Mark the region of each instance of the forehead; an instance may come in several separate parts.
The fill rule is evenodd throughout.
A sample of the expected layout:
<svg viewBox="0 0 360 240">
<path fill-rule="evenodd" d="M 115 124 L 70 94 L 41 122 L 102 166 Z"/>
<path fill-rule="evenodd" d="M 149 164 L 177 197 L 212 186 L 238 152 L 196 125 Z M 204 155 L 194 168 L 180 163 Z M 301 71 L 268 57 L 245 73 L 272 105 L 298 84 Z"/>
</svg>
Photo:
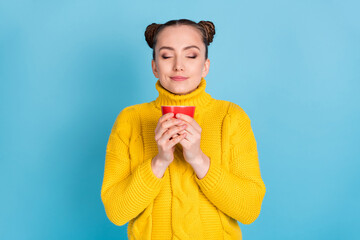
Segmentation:
<svg viewBox="0 0 360 240">
<path fill-rule="evenodd" d="M 166 27 L 158 34 L 157 38 L 157 42 L 156 46 L 158 49 L 162 46 L 168 46 L 176 48 L 177 47 L 182 47 L 191 45 L 195 45 L 199 47 L 200 48 L 204 48 L 201 34 L 199 30 L 191 26 L 183 25 L 179 25 L 181 26 L 170 26 Z"/>
</svg>

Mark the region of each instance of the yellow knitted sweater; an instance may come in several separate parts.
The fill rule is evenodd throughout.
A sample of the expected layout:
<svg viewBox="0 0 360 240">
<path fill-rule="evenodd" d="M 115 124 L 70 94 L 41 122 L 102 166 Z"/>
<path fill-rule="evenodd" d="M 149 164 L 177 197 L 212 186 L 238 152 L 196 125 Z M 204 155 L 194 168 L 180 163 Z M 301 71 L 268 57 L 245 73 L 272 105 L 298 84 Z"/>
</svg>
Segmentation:
<svg viewBox="0 0 360 240">
<path fill-rule="evenodd" d="M 237 221 L 246 224 L 250 224 L 258 217 L 266 189 L 261 177 L 258 159 L 257 146 L 251 126 L 249 118 L 242 108 L 236 104 L 228 101 L 213 99 L 205 90 L 207 81 L 202 77 L 199 87 L 187 95 L 176 95 L 163 88 L 158 80 L 155 85 L 159 95 L 155 101 L 135 105 L 124 108 L 117 117 L 111 131 L 106 150 L 104 174 L 101 192 L 101 197 L 108 218 L 115 224 L 120 226 L 129 222 L 127 230 L 129 239 L 158 239 L 197 240 L 242 239 L 241 231 Z M 194 118 L 201 127 L 201 149 L 210 159 L 210 168 L 204 178 L 198 179 L 193 169 L 184 159 L 181 145 L 177 144 L 174 154 L 174 161 L 170 164 L 162 178 L 158 178 L 152 173 L 151 162 L 158 152 L 157 144 L 155 140 L 155 129 L 158 121 L 161 116 L 161 105 L 187 105 L 196 106 Z"/>
</svg>

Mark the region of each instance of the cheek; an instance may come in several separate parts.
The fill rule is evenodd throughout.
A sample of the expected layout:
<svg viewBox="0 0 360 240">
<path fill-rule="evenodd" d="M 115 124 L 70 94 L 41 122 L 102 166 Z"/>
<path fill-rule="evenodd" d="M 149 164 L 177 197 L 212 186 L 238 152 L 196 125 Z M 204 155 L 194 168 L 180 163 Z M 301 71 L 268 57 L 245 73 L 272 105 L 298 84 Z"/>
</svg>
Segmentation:
<svg viewBox="0 0 360 240">
<path fill-rule="evenodd" d="M 191 72 L 196 72 L 201 73 L 203 69 L 204 65 L 204 63 L 200 62 L 195 62 L 197 63 L 190 64 L 189 68 L 193 71 Z"/>
<path fill-rule="evenodd" d="M 159 63 L 158 66 L 158 70 L 160 73 L 164 73 L 168 72 L 170 68 L 169 64 L 163 63 Z"/>
</svg>

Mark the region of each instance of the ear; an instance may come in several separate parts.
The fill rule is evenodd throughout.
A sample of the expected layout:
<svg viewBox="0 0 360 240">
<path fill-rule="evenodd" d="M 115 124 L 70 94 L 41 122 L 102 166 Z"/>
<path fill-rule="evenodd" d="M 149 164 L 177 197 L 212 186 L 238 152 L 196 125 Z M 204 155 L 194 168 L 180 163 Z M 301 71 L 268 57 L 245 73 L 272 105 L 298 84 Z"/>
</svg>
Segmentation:
<svg viewBox="0 0 360 240">
<path fill-rule="evenodd" d="M 158 78 L 159 78 L 158 72 L 156 66 L 156 64 L 154 60 L 151 61 L 152 66 L 152 70 L 155 77 Z"/>
<path fill-rule="evenodd" d="M 209 71 L 210 65 L 210 60 L 208 59 L 207 58 L 204 64 L 204 67 L 202 73 L 202 77 L 205 78 Z"/>
</svg>

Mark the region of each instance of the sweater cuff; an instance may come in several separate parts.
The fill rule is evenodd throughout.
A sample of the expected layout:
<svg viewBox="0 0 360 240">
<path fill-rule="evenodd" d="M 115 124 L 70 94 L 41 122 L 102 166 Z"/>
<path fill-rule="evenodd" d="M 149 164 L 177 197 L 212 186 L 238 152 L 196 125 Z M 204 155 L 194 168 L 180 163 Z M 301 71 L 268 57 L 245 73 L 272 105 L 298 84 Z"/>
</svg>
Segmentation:
<svg viewBox="0 0 360 240">
<path fill-rule="evenodd" d="M 197 178 L 196 174 L 195 177 L 196 181 L 203 191 L 212 191 L 216 189 L 223 177 L 223 170 L 220 165 L 216 162 L 210 159 L 210 166 L 208 171 L 206 175 L 201 179 Z"/>
<path fill-rule="evenodd" d="M 151 166 L 152 158 L 145 160 L 144 162 L 139 168 L 139 177 L 143 184 L 145 186 L 150 190 L 158 189 L 161 185 L 165 176 L 162 178 L 158 178 L 153 172 Z"/>
</svg>

